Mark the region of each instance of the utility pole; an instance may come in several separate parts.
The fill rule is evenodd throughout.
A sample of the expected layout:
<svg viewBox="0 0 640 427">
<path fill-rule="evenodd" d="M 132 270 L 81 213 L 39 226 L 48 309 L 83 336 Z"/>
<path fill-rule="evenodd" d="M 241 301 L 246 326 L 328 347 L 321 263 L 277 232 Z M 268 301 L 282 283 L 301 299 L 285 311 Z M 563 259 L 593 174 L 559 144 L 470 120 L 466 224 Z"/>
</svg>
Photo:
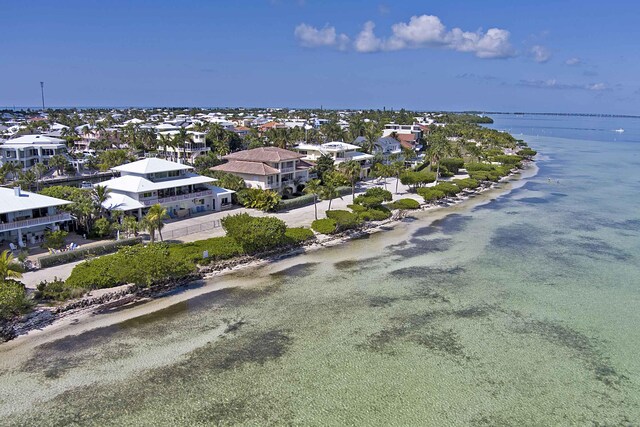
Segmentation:
<svg viewBox="0 0 640 427">
<path fill-rule="evenodd" d="M 41 88 L 42 106 L 42 110 L 43 112 L 45 111 L 45 107 L 44 90 L 44 82 L 41 81 L 40 84 Z"/>
</svg>

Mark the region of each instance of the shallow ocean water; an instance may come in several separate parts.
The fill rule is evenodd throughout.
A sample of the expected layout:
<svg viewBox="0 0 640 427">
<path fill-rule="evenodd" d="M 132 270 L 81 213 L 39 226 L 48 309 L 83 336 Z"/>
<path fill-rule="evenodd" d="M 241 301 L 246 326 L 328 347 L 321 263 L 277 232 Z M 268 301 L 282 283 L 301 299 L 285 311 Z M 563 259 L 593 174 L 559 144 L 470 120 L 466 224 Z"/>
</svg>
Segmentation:
<svg viewBox="0 0 640 427">
<path fill-rule="evenodd" d="M 541 152 L 538 174 L 511 192 L 480 206 L 466 205 L 430 225 L 420 218 L 406 221 L 391 231 L 220 279 L 244 286 L 205 294 L 150 315 L 40 345 L 30 351 L 0 351 L 0 425 L 236 425 L 568 425 L 636 425 L 640 423 L 640 205 L 640 146 L 630 141 L 598 141 L 527 136 L 530 145 Z"/>
</svg>

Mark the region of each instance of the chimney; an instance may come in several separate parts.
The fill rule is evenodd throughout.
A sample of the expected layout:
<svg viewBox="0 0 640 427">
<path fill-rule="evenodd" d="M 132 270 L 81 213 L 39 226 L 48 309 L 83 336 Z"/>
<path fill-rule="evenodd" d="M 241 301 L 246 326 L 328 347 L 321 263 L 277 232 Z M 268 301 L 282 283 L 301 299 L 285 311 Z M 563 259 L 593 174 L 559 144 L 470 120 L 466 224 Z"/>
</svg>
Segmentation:
<svg viewBox="0 0 640 427">
<path fill-rule="evenodd" d="M 16 197 L 20 197 L 21 195 L 21 187 L 17 186 L 13 188 L 14 190 L 14 194 Z"/>
</svg>

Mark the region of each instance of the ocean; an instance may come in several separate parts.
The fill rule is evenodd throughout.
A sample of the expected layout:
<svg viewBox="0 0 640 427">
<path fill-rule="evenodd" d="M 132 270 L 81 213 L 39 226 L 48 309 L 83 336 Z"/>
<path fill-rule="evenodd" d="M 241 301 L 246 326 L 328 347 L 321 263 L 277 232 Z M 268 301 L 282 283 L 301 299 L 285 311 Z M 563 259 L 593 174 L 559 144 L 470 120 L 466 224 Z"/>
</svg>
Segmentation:
<svg viewBox="0 0 640 427">
<path fill-rule="evenodd" d="M 206 293 L 150 314 L 36 345 L 0 346 L 0 425 L 418 425 L 459 426 L 640 425 L 640 126 L 640 119 L 550 116 L 496 115 L 493 127 L 508 130 L 538 151 L 537 174 L 513 184 L 511 191 L 464 204 L 435 216 L 420 214 L 383 233 L 210 281 L 214 284 L 236 286 Z"/>
</svg>

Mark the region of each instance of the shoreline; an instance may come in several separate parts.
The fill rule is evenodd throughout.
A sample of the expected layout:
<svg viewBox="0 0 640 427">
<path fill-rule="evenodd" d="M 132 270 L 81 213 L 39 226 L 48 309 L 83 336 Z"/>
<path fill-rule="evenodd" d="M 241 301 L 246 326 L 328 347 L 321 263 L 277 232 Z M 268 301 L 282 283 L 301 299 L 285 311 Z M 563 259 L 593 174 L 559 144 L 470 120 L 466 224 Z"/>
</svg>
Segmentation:
<svg viewBox="0 0 640 427">
<path fill-rule="evenodd" d="M 170 306 L 204 294 L 235 287 L 246 286 L 227 276 L 254 268 L 260 268 L 302 255 L 341 245 L 364 236 L 394 229 L 407 217 L 413 217 L 426 226 L 453 213 L 458 209 L 467 209 L 486 204 L 524 185 L 527 179 L 537 176 L 539 169 L 535 162 L 527 162 L 523 168 L 484 188 L 479 189 L 473 193 L 457 197 L 446 205 L 428 204 L 414 211 L 398 211 L 403 213 L 360 229 L 325 237 L 304 246 L 284 248 L 268 253 L 263 257 L 244 257 L 223 261 L 214 266 L 202 268 L 195 274 L 174 282 L 139 289 L 132 285 L 125 285 L 91 292 L 86 296 L 53 310 L 44 309 L 25 316 L 27 320 L 15 337 L 0 344 L 0 353 L 24 346 L 34 347 L 43 343 L 115 324 L 158 311 Z M 223 283 L 210 283 L 216 278 L 227 278 Z"/>
</svg>

